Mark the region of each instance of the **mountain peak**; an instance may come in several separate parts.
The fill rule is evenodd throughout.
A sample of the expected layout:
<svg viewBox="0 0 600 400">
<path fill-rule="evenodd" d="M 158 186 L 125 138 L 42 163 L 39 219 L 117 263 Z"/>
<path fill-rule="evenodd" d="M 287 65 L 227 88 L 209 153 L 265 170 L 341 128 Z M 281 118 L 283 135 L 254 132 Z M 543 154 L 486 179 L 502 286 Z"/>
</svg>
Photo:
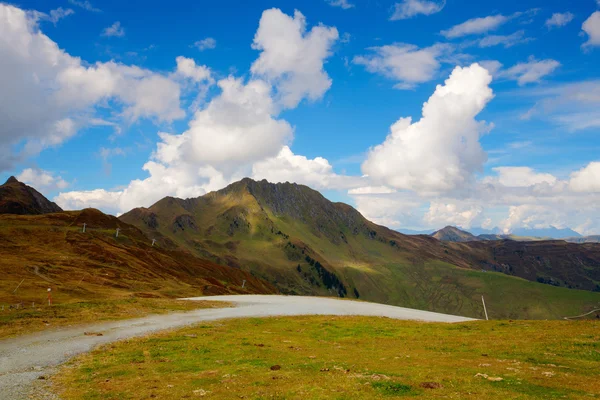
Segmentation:
<svg viewBox="0 0 600 400">
<path fill-rule="evenodd" d="M 14 176 L 10 176 L 6 182 L 5 181 L 5 185 L 15 183 L 20 183 Z"/>
<path fill-rule="evenodd" d="M 0 185 L 0 214 L 34 215 L 58 212 L 63 211 L 60 207 L 46 198 L 40 193 L 33 188 L 20 182 L 12 175 L 4 185 Z"/>
<path fill-rule="evenodd" d="M 480 239 L 469 232 L 465 231 L 453 226 L 446 226 L 446 227 L 430 235 L 441 241 L 460 242 L 479 241 Z"/>
</svg>

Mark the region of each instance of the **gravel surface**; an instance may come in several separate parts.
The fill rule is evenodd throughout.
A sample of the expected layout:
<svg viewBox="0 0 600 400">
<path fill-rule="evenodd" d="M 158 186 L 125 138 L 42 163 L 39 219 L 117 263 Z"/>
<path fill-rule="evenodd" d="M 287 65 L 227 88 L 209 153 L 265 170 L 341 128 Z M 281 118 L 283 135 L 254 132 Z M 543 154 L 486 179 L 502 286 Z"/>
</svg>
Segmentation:
<svg viewBox="0 0 600 400">
<path fill-rule="evenodd" d="M 39 399 L 51 399 L 56 398 L 44 389 L 46 382 L 44 378 L 53 374 L 57 365 L 78 354 L 92 350 L 95 346 L 158 331 L 192 324 L 202 321 L 233 318 L 304 315 L 350 315 L 381 316 L 398 319 L 438 322 L 459 322 L 472 320 L 468 318 L 373 303 L 313 297 L 267 295 L 233 295 L 190 298 L 185 300 L 200 300 L 223 301 L 234 303 L 237 307 L 217 309 L 201 309 L 189 312 L 150 316 L 136 319 L 102 323 L 44 332 L 0 341 L 0 399 L 14 400 L 34 398 Z"/>
</svg>

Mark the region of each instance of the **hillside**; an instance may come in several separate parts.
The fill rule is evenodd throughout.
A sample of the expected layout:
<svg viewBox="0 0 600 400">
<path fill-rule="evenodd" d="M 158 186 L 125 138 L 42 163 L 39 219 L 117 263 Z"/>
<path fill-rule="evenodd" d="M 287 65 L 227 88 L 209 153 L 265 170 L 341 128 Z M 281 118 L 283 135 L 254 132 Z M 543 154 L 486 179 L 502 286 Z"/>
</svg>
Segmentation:
<svg viewBox="0 0 600 400">
<path fill-rule="evenodd" d="M 2 274 L 0 285 L 0 303 L 5 304 L 46 302 L 46 288 L 51 287 L 55 302 L 60 303 L 82 300 L 95 300 L 123 298 L 133 295 L 139 297 L 172 297 L 205 294 L 244 293 L 272 293 L 277 290 L 271 285 L 241 270 L 215 264 L 179 250 L 170 250 L 151 245 L 151 241 L 138 229 L 97 210 L 86 209 L 82 211 L 64 212 L 40 215 L 0 215 L 0 270 Z M 242 290 L 243 279 L 247 281 Z M 87 228 L 83 233 L 84 222 Z M 118 237 L 115 232 L 120 229 Z"/>
<path fill-rule="evenodd" d="M 456 242 L 465 242 L 476 241 L 483 240 L 468 232 L 457 228 L 452 226 L 446 226 L 446 227 L 431 234 L 431 236 L 441 241 Z"/>
<path fill-rule="evenodd" d="M 31 215 L 44 214 L 48 213 L 61 212 L 62 210 L 59 206 L 45 198 L 45 197 L 33 188 L 20 182 L 14 177 L 11 176 L 4 184 L 0 186 L 0 214 L 8 214 Z"/>
<path fill-rule="evenodd" d="M 600 293 L 569 290 L 538 283 L 520 263 L 506 272 L 501 260 L 494 259 L 499 250 L 487 242 L 477 242 L 477 248 L 470 244 L 441 242 L 429 236 L 407 236 L 368 221 L 357 211 L 346 204 L 330 202 L 319 193 L 305 186 L 290 183 L 278 184 L 245 179 L 216 192 L 192 199 L 165 198 L 148 208 L 137 208 L 121 216 L 121 220 L 138 227 L 164 247 L 186 249 L 198 256 L 241 269 L 272 283 L 282 292 L 291 294 L 334 295 L 357 298 L 397 305 L 482 318 L 481 295 L 485 295 L 497 317 L 514 318 L 557 318 L 588 310 L 600 304 Z M 584 263 L 558 255 L 573 248 L 557 248 L 557 254 L 550 253 L 559 262 L 569 263 L 555 267 L 572 270 L 563 285 L 593 289 L 600 279 L 600 247 L 591 247 Z M 555 266 L 554 259 L 541 252 L 546 248 L 526 247 L 524 251 L 543 261 L 544 272 Z M 522 275 L 533 282 L 517 278 Z"/>
</svg>

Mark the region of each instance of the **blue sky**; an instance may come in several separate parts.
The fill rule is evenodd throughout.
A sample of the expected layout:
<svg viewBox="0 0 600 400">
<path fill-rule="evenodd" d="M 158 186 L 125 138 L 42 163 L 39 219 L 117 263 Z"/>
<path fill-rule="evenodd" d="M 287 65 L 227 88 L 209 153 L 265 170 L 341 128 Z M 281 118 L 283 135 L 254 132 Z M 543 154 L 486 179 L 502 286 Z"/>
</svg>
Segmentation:
<svg viewBox="0 0 600 400">
<path fill-rule="evenodd" d="M 483 2 L 462 0 L 417 0 L 385 1 L 343 0 L 223 2 L 185 1 L 44 1 L 0 2 L 0 56 L 9 62 L 0 69 L 0 88 L 5 94 L 0 113 L 1 169 L 4 176 L 14 175 L 38 188 L 65 208 L 96 207 L 118 215 L 136 206 L 148 206 L 165 195 L 192 197 L 214 190 L 244 176 L 309 184 L 333 200 L 348 202 L 375 221 L 397 228 L 438 228 L 444 225 L 499 227 L 507 231 L 521 227 L 568 226 L 584 234 L 600 233 L 599 201 L 600 197 L 600 68 L 600 6 L 596 0 Z M 392 125 L 402 117 L 412 117 L 412 123 L 395 129 L 395 138 L 389 137 Z M 452 99 L 436 86 L 446 84 L 457 97 Z M 421 122 L 423 104 L 430 99 L 430 112 Z"/>
</svg>

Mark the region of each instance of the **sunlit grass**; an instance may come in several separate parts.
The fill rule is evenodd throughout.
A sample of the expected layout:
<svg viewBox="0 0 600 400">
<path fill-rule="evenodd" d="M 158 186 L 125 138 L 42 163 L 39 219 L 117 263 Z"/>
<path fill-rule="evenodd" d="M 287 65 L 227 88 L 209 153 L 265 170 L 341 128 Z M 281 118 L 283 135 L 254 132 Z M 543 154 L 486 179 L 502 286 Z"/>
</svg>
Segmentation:
<svg viewBox="0 0 600 400">
<path fill-rule="evenodd" d="M 592 321 L 569 322 L 563 321 L 481 321 L 457 324 L 435 324 L 362 317 L 296 317 L 290 318 L 248 319 L 208 323 L 167 333 L 110 345 L 75 360 L 53 379 L 63 399 L 139 399 L 152 398 L 175 399 L 201 397 L 219 399 L 333 399 L 418 398 L 503 399 L 560 398 L 578 399 L 600 397 L 600 323 Z"/>
</svg>

